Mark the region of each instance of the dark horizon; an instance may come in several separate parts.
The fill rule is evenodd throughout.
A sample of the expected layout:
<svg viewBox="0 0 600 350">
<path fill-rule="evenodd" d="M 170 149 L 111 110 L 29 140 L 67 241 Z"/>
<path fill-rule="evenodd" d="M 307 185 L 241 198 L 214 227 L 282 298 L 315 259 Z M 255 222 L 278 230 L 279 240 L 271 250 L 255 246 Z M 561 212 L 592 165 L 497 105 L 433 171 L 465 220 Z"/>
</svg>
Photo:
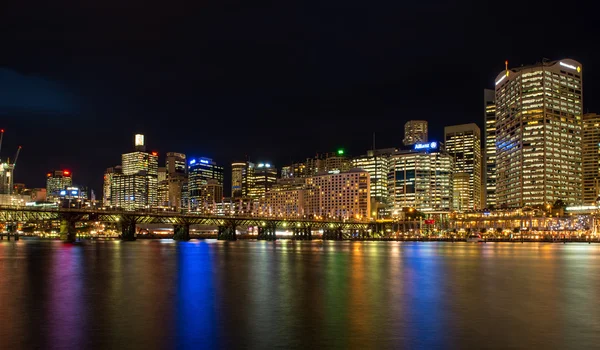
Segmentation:
<svg viewBox="0 0 600 350">
<path fill-rule="evenodd" d="M 519 11 L 506 11 L 516 4 L 450 4 L 439 1 L 405 4 L 382 2 L 363 4 L 335 1 L 329 4 L 317 3 L 206 3 L 181 8 L 175 4 L 136 2 L 125 5 L 107 0 L 76 4 L 59 1 L 48 5 L 40 4 L 33 10 L 25 4 L 10 3 L 0 17 L 4 50 L 0 58 L 0 127 L 6 130 L 0 158 L 13 158 L 18 145 L 23 145 L 14 180 L 30 187 L 44 187 L 47 171 L 66 168 L 74 172 L 74 183 L 93 188 L 100 199 L 103 170 L 120 163 L 120 155 L 133 149 L 133 134 L 144 133 L 149 150 L 158 150 L 162 167 L 165 152 L 177 151 L 192 157 L 208 156 L 225 167 L 225 194 L 229 194 L 230 163 L 248 157 L 252 160 L 269 161 L 278 167 L 342 147 L 351 155 L 361 155 L 371 148 L 373 131 L 377 136 L 377 148 L 400 147 L 403 136 L 403 124 L 410 119 L 428 120 L 431 139 L 443 141 L 443 126 L 474 122 L 483 127 L 483 88 L 493 88 L 495 76 L 504 69 L 505 59 L 512 68 L 549 59 L 571 58 L 583 63 L 584 111 L 599 111 L 600 72 L 595 59 L 597 29 L 575 30 L 592 21 L 591 12 L 578 5 L 578 16 L 560 16 L 561 28 L 547 27 L 546 19 L 555 17 L 554 9 L 518 2 Z"/>
</svg>

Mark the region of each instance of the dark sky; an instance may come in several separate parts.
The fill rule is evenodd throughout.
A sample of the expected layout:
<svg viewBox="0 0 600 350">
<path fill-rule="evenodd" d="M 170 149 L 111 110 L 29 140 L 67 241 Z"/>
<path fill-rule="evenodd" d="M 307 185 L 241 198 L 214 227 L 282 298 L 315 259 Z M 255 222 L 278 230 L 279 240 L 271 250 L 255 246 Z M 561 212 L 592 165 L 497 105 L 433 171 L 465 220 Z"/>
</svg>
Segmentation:
<svg viewBox="0 0 600 350">
<path fill-rule="evenodd" d="M 34 2 L 9 0 L 0 5 L 0 126 L 6 130 L 0 158 L 13 157 L 18 145 L 23 146 L 15 175 L 17 182 L 25 182 L 28 187 L 45 186 L 45 172 L 66 167 L 73 171 L 75 183 L 92 186 L 100 197 L 103 170 L 120 162 L 120 153 L 131 150 L 134 132 L 145 133 L 148 146 L 162 155 L 170 150 L 213 158 L 229 172 L 229 162 L 247 156 L 256 161 L 270 161 L 278 166 L 344 146 L 350 154 L 362 154 L 372 145 L 372 133 L 376 131 L 378 147 L 400 146 L 405 121 L 424 118 L 430 122 L 430 137 L 440 139 L 444 125 L 482 121 L 482 89 L 492 87 L 495 76 L 503 69 L 506 58 L 512 67 L 548 59 L 572 58 L 581 62 L 584 69 L 584 109 L 597 112 L 600 86 L 597 10 L 572 0 L 555 6 L 538 2 L 482 1 L 455 3 L 451 1 L 186 1 L 103 0 Z"/>
</svg>

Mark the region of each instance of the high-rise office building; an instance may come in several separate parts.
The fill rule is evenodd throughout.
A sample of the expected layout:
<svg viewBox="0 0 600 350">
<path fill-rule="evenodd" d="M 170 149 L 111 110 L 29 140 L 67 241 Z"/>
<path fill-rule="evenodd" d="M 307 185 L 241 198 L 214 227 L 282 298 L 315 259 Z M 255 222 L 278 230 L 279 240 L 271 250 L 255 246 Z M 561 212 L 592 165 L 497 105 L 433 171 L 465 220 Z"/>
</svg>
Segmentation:
<svg viewBox="0 0 600 350">
<path fill-rule="evenodd" d="M 583 191 L 583 203 L 587 205 L 596 204 L 600 191 L 600 115 L 593 113 L 583 114 L 582 152 Z"/>
<path fill-rule="evenodd" d="M 0 162 L 0 194 L 12 194 L 13 182 L 14 164 L 4 163 Z"/>
<path fill-rule="evenodd" d="M 482 208 L 482 170 L 481 137 L 480 128 L 473 123 L 445 127 L 445 145 L 447 153 L 451 155 L 454 159 L 454 180 L 453 199 L 454 209 L 462 211 L 467 210 L 477 210 Z"/>
<path fill-rule="evenodd" d="M 436 141 L 424 144 L 415 144 L 415 150 L 409 151 L 402 151 L 390 157 L 388 179 L 388 188 L 390 204 L 396 211 L 405 208 L 412 208 L 423 211 L 449 211 L 453 209 L 453 184 L 454 162 L 453 157 L 442 150 Z"/>
<path fill-rule="evenodd" d="M 543 206 L 560 200 L 568 204 L 578 204 L 582 202 L 582 154 L 581 150 L 582 130 L 582 68 L 579 62 L 569 59 L 543 63 L 502 71 L 495 79 L 497 167 L 497 184 L 496 189 L 497 205 L 503 207 Z"/>
<path fill-rule="evenodd" d="M 158 167 L 158 173 L 157 180 L 158 178 L 157 195 L 157 207 L 164 208 L 169 207 L 169 183 L 167 171 L 167 167 Z"/>
<path fill-rule="evenodd" d="M 73 185 L 72 178 L 72 173 L 68 170 L 57 170 L 52 172 L 47 173 L 46 183 L 46 187 L 47 193 L 48 198 L 59 198 L 60 192 L 68 187 Z"/>
<path fill-rule="evenodd" d="M 418 143 L 426 143 L 428 140 L 428 125 L 427 121 L 421 120 L 412 120 L 405 123 L 404 130 L 404 135 L 403 144 L 406 146 L 411 146 Z"/>
<path fill-rule="evenodd" d="M 267 191 L 276 183 L 277 177 L 277 169 L 269 163 L 259 163 L 253 168 L 252 185 L 248 191 L 248 197 L 255 199 L 259 199 L 264 198 Z"/>
<path fill-rule="evenodd" d="M 187 173 L 186 154 L 175 152 L 166 152 L 166 158 L 167 192 L 167 206 L 174 208 L 175 210 L 179 210 L 182 206 L 183 201 L 184 183 L 187 178 Z"/>
<path fill-rule="evenodd" d="M 243 179 L 247 170 L 247 162 L 235 162 L 231 164 L 232 168 L 232 183 L 231 194 L 232 198 L 242 198 L 242 187 Z"/>
<path fill-rule="evenodd" d="M 346 156 L 344 149 L 340 149 L 335 152 L 333 152 L 318 154 L 313 158 L 307 158 L 306 162 L 304 163 L 293 164 L 292 172 L 295 177 L 308 177 L 323 173 L 334 172 L 345 172 L 351 169 L 352 165 L 352 160 Z"/>
<path fill-rule="evenodd" d="M 389 157 L 398 151 L 393 148 L 388 149 L 376 150 L 369 150 L 366 155 L 355 157 L 352 162 L 353 167 L 356 168 L 362 169 L 368 172 L 370 176 L 370 191 L 371 199 L 378 203 L 387 203 L 389 194 L 387 186 L 388 185 Z"/>
<path fill-rule="evenodd" d="M 172 177 L 177 174 L 186 174 L 187 172 L 186 159 L 186 155 L 181 153 L 173 152 L 166 152 L 166 168 L 167 176 Z"/>
<path fill-rule="evenodd" d="M 196 159 L 190 159 L 188 169 L 188 186 L 190 205 L 193 211 L 205 207 L 207 203 L 211 203 L 222 198 L 215 198 L 215 195 L 219 195 L 219 190 L 209 191 L 208 187 L 213 188 L 215 183 L 211 181 L 209 187 L 209 180 L 215 180 L 217 185 L 221 186 L 220 194 L 222 197 L 223 175 L 224 177 L 223 167 L 219 166 L 210 158 L 200 158 Z M 208 194 L 212 193 L 209 199 Z"/>
<path fill-rule="evenodd" d="M 115 173 L 112 178 L 111 183 L 111 201 L 114 205 L 127 210 L 147 209 L 158 205 L 158 156 L 157 152 L 153 152 L 149 153 L 145 151 L 144 135 L 136 134 L 134 141 L 135 152 L 122 154 L 121 173 Z"/>
<path fill-rule="evenodd" d="M 103 183 L 103 206 L 114 206 L 115 204 L 112 199 L 112 191 L 111 189 L 113 185 L 113 179 L 116 174 L 122 174 L 122 167 L 120 166 L 113 167 L 107 168 L 104 174 Z"/>
<path fill-rule="evenodd" d="M 484 145 L 485 149 L 483 152 L 484 159 L 483 164 L 484 168 L 482 173 L 483 177 L 483 186 L 482 190 L 484 194 L 483 198 L 484 200 L 482 204 L 483 207 L 492 208 L 496 206 L 496 118 L 495 114 L 496 110 L 495 103 L 495 91 L 490 89 L 484 89 L 484 123 L 485 127 L 484 132 Z"/>
</svg>

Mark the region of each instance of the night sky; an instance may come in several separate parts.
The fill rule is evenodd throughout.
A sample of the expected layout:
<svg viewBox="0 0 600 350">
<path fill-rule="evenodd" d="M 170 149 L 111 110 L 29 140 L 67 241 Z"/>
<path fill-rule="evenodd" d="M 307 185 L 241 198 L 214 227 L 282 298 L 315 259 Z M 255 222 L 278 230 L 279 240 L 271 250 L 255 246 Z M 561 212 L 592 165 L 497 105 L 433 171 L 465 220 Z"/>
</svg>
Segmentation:
<svg viewBox="0 0 600 350">
<path fill-rule="evenodd" d="M 29 1 L 8 1 L 0 6 L 0 127 L 6 130 L 0 158 L 13 157 L 19 144 L 23 147 L 14 177 L 29 187 L 45 187 L 45 173 L 54 169 L 71 169 L 77 184 L 91 186 L 100 198 L 103 169 L 120 163 L 120 154 L 133 149 L 133 133 L 145 133 L 148 147 L 161 153 L 160 166 L 164 165 L 164 152 L 175 151 L 194 156 L 208 156 L 226 167 L 225 193 L 229 193 L 230 162 L 247 157 L 255 161 L 269 161 L 278 166 L 344 146 L 349 154 L 360 155 L 372 146 L 372 132 L 377 134 L 377 147 L 401 146 L 404 123 L 410 119 L 427 119 L 430 123 L 430 138 L 441 138 L 444 125 L 472 122 L 482 123 L 482 89 L 493 87 L 493 81 L 508 59 L 511 67 L 568 57 L 583 63 L 584 110 L 599 111 L 600 88 L 599 29 L 595 10 L 571 1 L 555 6 L 534 2 L 498 2 L 474 1 L 457 5 L 450 1 L 197 1 L 186 4 L 176 1 L 103 0 L 77 1 L 58 0 L 35 6 Z"/>
</svg>

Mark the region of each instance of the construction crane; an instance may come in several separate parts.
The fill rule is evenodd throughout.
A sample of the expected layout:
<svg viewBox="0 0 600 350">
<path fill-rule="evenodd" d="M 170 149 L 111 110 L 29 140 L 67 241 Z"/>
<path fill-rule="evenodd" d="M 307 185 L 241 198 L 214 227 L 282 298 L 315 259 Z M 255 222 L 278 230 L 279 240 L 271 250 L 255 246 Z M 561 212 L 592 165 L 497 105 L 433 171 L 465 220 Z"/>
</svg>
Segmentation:
<svg viewBox="0 0 600 350">
<path fill-rule="evenodd" d="M 17 160 L 21 150 L 22 146 L 19 146 L 16 153 L 13 164 L 12 163 L 13 167 L 13 171 L 16 164 Z"/>
</svg>

